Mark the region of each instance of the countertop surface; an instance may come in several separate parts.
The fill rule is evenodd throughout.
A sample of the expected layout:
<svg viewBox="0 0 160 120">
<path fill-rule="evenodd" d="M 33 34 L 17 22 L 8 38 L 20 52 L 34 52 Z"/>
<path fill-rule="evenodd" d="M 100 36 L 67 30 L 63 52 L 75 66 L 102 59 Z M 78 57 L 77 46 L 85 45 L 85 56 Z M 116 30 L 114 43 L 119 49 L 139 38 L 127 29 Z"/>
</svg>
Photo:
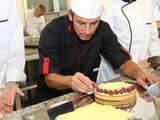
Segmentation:
<svg viewBox="0 0 160 120">
<path fill-rule="evenodd" d="M 25 48 L 25 58 L 26 62 L 29 61 L 38 60 L 39 58 L 38 49 L 36 48 Z"/>
<path fill-rule="evenodd" d="M 72 92 L 74 93 L 66 94 L 66 95 L 55 98 L 52 99 L 38 104 L 27 107 L 23 109 L 6 114 L 4 120 L 25 120 L 24 117 L 25 116 L 31 114 L 33 114 L 40 110 L 46 110 L 52 105 L 54 105 L 63 101 L 70 100 L 68 101 L 81 97 L 86 96 L 86 94 L 79 94 Z M 136 105 L 131 109 L 129 110 L 136 118 L 136 120 L 158 120 L 157 117 L 155 108 L 153 103 L 151 99 L 148 99 L 149 96 L 146 97 L 146 93 L 145 95 L 143 94 L 147 92 L 143 90 L 142 91 L 140 87 L 140 91 L 141 91 L 138 98 L 137 99 Z M 158 77 L 159 79 L 160 73 L 159 71 L 153 71 L 153 69 L 150 69 L 146 71 L 149 71 L 154 72 Z M 120 77 L 120 78 L 113 80 L 116 81 L 122 81 L 128 79 L 127 77 Z M 26 119 L 29 120 L 37 120 L 33 118 L 29 118 L 31 119 Z"/>
<path fill-rule="evenodd" d="M 31 61 L 39 59 L 38 51 L 37 46 L 38 48 L 39 37 L 25 37 L 25 41 L 24 39 L 25 45 L 25 57 L 26 61 Z"/>
</svg>

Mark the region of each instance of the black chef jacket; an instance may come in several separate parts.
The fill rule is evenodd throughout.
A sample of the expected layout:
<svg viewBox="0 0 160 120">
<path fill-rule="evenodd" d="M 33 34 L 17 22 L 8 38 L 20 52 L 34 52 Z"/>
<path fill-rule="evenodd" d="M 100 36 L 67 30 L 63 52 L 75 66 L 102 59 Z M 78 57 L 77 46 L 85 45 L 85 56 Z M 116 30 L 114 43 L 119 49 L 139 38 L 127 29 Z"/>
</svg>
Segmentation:
<svg viewBox="0 0 160 120">
<path fill-rule="evenodd" d="M 62 95 L 71 91 L 72 90 L 57 90 L 47 87 L 47 86 L 44 81 L 44 76 L 50 73 L 58 73 L 64 75 L 73 75 L 77 72 L 81 72 L 87 76 L 92 80 L 96 82 L 96 77 L 95 77 L 93 69 L 98 66 L 96 65 L 100 63 L 98 63 L 100 54 L 108 61 L 110 62 L 112 66 L 116 69 L 120 67 L 123 63 L 129 59 L 130 59 L 130 55 L 128 53 L 119 43 L 116 36 L 112 31 L 110 27 L 106 22 L 100 21 L 99 25 L 95 33 L 89 41 L 85 42 L 81 40 L 75 32 L 72 26 L 72 22 L 70 21 L 69 20 L 68 16 L 64 16 L 59 18 L 58 18 L 49 23 L 43 30 L 41 33 L 39 45 L 38 49 L 40 58 L 39 65 L 39 79 L 38 81 L 39 99 L 44 100 L 45 100 Z"/>
</svg>

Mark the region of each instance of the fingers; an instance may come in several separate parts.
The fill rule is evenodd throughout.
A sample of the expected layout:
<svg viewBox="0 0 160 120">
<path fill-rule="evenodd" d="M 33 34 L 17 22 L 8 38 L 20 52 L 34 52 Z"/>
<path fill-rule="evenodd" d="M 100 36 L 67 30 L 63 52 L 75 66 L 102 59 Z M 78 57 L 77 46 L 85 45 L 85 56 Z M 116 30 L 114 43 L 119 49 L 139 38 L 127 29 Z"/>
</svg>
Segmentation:
<svg viewBox="0 0 160 120">
<path fill-rule="evenodd" d="M 3 103 L 8 106 L 13 106 L 14 102 L 14 97 L 13 99 L 8 97 L 9 96 L 5 97 L 7 96 L 2 96 L 3 100 Z"/>
<path fill-rule="evenodd" d="M 14 99 L 13 101 L 9 100 L 2 96 L 1 99 L 2 97 L 1 101 L 2 99 L 2 105 L 1 103 L 2 107 L 1 105 L 3 112 L 11 112 L 13 109 Z"/>
<path fill-rule="evenodd" d="M 13 106 L 14 102 L 14 98 L 15 94 L 14 91 L 9 92 L 8 90 L 7 92 L 4 92 L 6 93 L 2 95 L 3 101 L 5 105 L 9 106 Z"/>
<path fill-rule="evenodd" d="M 5 104 L 5 99 L 2 97 L 0 97 L 0 111 L 1 113 L 10 112 L 13 110 L 13 106 L 11 106 L 7 104 Z"/>
<path fill-rule="evenodd" d="M 3 112 L 6 113 L 12 112 L 13 110 L 13 106 L 9 106 L 4 104 L 3 108 Z"/>
<path fill-rule="evenodd" d="M 138 84 L 140 84 L 143 88 L 148 89 L 148 86 L 142 78 L 140 78 L 137 80 Z"/>
<path fill-rule="evenodd" d="M 148 75 L 147 81 L 148 80 L 150 84 L 154 84 L 154 83 L 158 82 L 158 80 L 156 76 L 154 74 L 150 73 Z"/>
<path fill-rule="evenodd" d="M 5 88 L 3 92 L 2 91 L 2 96 L 4 104 L 9 106 L 13 106 L 14 102 L 14 97 L 16 93 L 16 86 L 17 88 L 16 84 L 12 83 L 8 83 Z"/>
<path fill-rule="evenodd" d="M 90 89 L 92 89 L 92 82 L 88 77 L 81 73 L 76 73 L 76 74 L 80 81 L 84 84 Z"/>
<path fill-rule="evenodd" d="M 88 91 L 87 85 L 86 87 L 78 78 L 74 76 L 72 79 L 71 84 L 73 90 L 77 92 L 79 92 L 86 93 L 84 92 Z"/>
<path fill-rule="evenodd" d="M 16 93 L 21 96 L 25 96 L 25 94 L 21 91 L 22 90 L 18 87 L 17 86 Z"/>
<path fill-rule="evenodd" d="M 7 84 L 3 92 L 2 93 L 1 99 L 2 105 L 1 103 L 0 108 L 2 108 L 4 112 L 11 112 L 13 110 L 14 100 L 16 93 L 21 96 L 24 96 L 23 92 L 19 89 L 17 85 L 13 84 Z"/>
<path fill-rule="evenodd" d="M 13 84 L 7 84 L 2 94 L 2 96 L 0 96 L 0 112 L 11 112 L 13 110 L 14 100 L 16 93 L 21 96 L 24 96 L 24 93 L 19 89 L 17 85 Z"/>
<path fill-rule="evenodd" d="M 87 77 L 81 73 L 77 72 L 72 78 L 71 83 L 72 89 L 77 92 L 80 92 L 85 93 L 92 89 L 93 88 L 92 85 L 94 82 L 93 82 Z"/>
<path fill-rule="evenodd" d="M 142 73 L 138 79 L 137 80 L 137 81 L 143 88 L 147 89 L 149 85 L 153 84 L 157 82 L 158 82 L 158 80 L 156 76 L 154 74 L 150 73 Z"/>
</svg>

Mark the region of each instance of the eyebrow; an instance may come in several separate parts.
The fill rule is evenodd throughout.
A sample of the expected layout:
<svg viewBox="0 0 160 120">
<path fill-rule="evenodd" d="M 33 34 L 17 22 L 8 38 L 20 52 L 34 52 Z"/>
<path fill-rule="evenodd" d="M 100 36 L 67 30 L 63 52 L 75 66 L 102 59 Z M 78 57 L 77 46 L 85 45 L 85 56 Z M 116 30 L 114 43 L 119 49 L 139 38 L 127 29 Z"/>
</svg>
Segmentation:
<svg viewBox="0 0 160 120">
<path fill-rule="evenodd" d="M 78 23 L 82 23 L 86 24 L 87 23 L 83 21 L 77 20 Z M 86 22 L 91 24 L 93 23 L 96 23 L 100 20 L 98 20 L 91 22 Z"/>
<path fill-rule="evenodd" d="M 97 20 L 95 21 L 90 23 L 95 23 L 99 22 L 99 20 Z"/>
</svg>

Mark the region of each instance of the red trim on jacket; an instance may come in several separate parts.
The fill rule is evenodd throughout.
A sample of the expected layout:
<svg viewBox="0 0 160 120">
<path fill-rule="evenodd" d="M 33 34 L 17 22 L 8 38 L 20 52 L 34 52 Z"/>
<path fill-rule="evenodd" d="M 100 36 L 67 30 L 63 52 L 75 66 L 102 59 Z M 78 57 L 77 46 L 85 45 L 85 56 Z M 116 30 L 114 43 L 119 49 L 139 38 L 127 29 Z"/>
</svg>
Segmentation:
<svg viewBox="0 0 160 120">
<path fill-rule="evenodd" d="M 68 26 L 68 31 L 71 32 L 72 32 L 72 23 L 70 22 Z"/>
<path fill-rule="evenodd" d="M 45 57 L 43 63 L 43 74 L 46 75 L 49 73 L 49 68 L 50 58 L 49 57 Z"/>
<path fill-rule="evenodd" d="M 132 57 L 128 50 L 124 48 L 121 49 L 126 53 L 127 53 L 129 60 L 133 59 L 132 58 Z"/>
</svg>

